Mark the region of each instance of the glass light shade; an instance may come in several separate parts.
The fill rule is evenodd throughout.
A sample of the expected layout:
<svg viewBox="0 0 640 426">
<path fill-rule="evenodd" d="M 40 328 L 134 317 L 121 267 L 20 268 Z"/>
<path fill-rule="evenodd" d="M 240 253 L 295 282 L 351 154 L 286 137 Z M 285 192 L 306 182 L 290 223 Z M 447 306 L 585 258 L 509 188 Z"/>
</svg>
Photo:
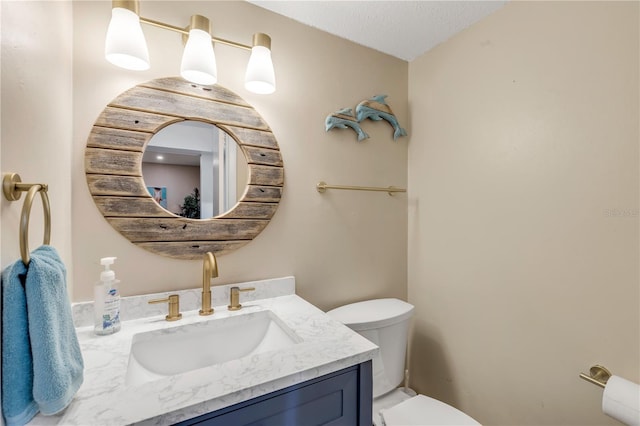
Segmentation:
<svg viewBox="0 0 640 426">
<path fill-rule="evenodd" d="M 191 29 L 189 32 L 189 37 L 184 49 L 181 65 L 181 76 L 188 81 L 198 84 L 205 85 L 214 85 L 217 81 L 217 73 L 216 62 L 211 37 L 208 32 L 198 29 Z"/>
<path fill-rule="evenodd" d="M 131 70 L 146 70 L 150 67 L 148 50 L 145 38 L 141 28 L 139 16 L 132 11 L 127 9 L 117 7 L 112 9 L 112 17 L 108 27 L 105 45 L 105 56 L 108 61 L 119 67 Z"/>
<path fill-rule="evenodd" d="M 245 82 L 245 88 L 253 93 L 262 94 L 269 94 L 275 92 L 275 75 L 271 55 L 271 51 L 266 47 L 257 45 L 253 47 L 246 71 Z"/>
</svg>

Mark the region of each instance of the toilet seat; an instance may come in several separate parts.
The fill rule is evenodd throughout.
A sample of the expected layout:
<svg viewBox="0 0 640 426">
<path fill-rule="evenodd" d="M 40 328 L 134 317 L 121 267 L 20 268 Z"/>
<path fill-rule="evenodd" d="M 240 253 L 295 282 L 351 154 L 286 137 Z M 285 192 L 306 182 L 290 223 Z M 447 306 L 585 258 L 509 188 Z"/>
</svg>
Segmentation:
<svg viewBox="0 0 640 426">
<path fill-rule="evenodd" d="M 477 421 L 461 411 L 453 407 L 435 399 L 422 395 L 416 395 L 390 408 L 381 410 L 380 414 L 385 426 L 416 426 L 439 425 L 481 425 Z"/>
</svg>

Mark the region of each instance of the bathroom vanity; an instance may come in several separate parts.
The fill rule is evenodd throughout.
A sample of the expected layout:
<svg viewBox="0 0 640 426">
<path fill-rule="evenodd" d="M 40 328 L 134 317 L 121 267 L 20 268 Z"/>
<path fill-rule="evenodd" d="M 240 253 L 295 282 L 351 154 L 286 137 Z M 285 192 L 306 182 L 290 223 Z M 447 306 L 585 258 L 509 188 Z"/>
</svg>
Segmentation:
<svg viewBox="0 0 640 426">
<path fill-rule="evenodd" d="M 92 303 L 74 304 L 74 319 L 85 363 L 84 383 L 67 409 L 54 417 L 37 416 L 30 424 L 91 425 L 141 424 L 156 425 L 176 424 L 239 425 L 260 421 L 263 425 L 306 424 L 305 418 L 313 424 L 371 425 L 371 361 L 379 349 L 370 342 L 296 295 L 294 277 L 212 287 L 214 315 L 199 317 L 200 289 L 173 292 L 180 295 L 182 320 L 170 322 L 165 320 L 167 306 L 148 305 L 148 300 L 165 297 L 168 293 L 122 298 L 122 331 L 109 336 L 95 336 L 92 330 Z M 255 291 L 242 294 L 242 310 L 228 311 L 229 291 L 231 286 L 254 287 Z M 243 339 L 249 340 L 263 340 L 256 349 L 243 353 Z M 256 338 L 257 328 L 265 327 L 264 334 Z"/>
</svg>

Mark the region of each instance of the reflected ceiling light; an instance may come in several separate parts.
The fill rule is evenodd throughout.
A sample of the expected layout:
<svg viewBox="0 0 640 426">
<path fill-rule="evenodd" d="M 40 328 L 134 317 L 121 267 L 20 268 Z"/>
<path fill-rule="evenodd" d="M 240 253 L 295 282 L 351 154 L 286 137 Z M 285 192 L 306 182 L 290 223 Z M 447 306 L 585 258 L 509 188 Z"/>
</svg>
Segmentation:
<svg viewBox="0 0 640 426">
<path fill-rule="evenodd" d="M 156 158 L 158 160 L 164 160 L 164 156 L 162 155 L 157 155 Z"/>
<path fill-rule="evenodd" d="M 213 85 L 218 80 L 213 42 L 251 51 L 245 77 L 245 89 L 262 95 L 275 92 L 275 75 L 271 55 L 271 39 L 267 34 L 259 33 L 254 34 L 252 46 L 211 36 L 209 19 L 200 15 L 192 15 L 188 28 L 182 28 L 139 16 L 139 0 L 112 0 L 112 18 L 108 28 L 105 46 L 105 55 L 108 61 L 120 67 L 133 70 L 145 70 L 149 68 L 149 58 L 145 39 L 140 26 L 141 23 L 176 32 L 188 37 L 182 57 L 180 72 L 181 76 L 188 81 L 203 85 Z"/>
</svg>

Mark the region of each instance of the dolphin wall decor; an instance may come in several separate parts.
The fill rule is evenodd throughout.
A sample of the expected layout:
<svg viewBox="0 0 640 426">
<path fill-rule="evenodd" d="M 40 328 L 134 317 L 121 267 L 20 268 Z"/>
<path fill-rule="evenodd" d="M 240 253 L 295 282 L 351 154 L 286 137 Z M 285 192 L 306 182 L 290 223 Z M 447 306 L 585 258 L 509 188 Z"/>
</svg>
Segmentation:
<svg viewBox="0 0 640 426">
<path fill-rule="evenodd" d="M 394 141 L 401 136 L 407 136 L 407 131 L 400 126 L 395 115 L 392 111 L 390 107 L 385 101 L 386 95 L 377 95 L 368 100 L 365 100 L 359 103 L 356 108 L 356 116 L 358 123 L 368 118 L 376 121 L 385 120 L 392 126 L 394 131 L 393 136 Z"/>
<path fill-rule="evenodd" d="M 357 133 L 358 141 L 362 141 L 370 136 L 362 130 L 360 125 L 353 113 L 352 108 L 343 108 L 327 116 L 325 122 L 325 130 L 328 131 L 334 128 L 346 128 L 348 127 L 352 129 Z"/>
</svg>

